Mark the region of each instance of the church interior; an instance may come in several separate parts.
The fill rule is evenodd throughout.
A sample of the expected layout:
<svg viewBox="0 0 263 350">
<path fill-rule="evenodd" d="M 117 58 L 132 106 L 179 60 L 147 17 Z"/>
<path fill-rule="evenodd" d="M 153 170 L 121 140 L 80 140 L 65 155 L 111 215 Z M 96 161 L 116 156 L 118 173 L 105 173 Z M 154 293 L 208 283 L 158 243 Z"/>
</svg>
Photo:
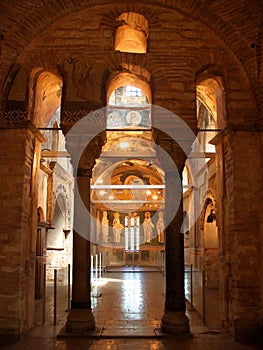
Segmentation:
<svg viewBox="0 0 263 350">
<path fill-rule="evenodd" d="M 35 324 L 36 303 L 44 299 L 43 287 L 53 284 L 54 269 L 62 270 L 58 283 L 65 286 L 68 278 L 67 267 L 71 266 L 71 301 L 63 332 L 77 336 L 95 330 L 97 325 L 91 304 L 93 258 L 99 255 L 105 270 L 161 270 L 165 276 L 163 314 L 160 320 L 160 328 L 163 334 L 187 338 L 191 333 L 186 306 L 185 270 L 202 272 L 205 289 L 219 302 L 215 312 L 220 330 L 236 340 L 260 337 L 263 333 L 263 155 L 263 2 L 253 0 L 145 0 L 131 2 L 118 0 L 23 0 L 4 1 L 0 3 L 0 152 L 1 163 L 0 304 L 0 337 L 20 340 Z"/>
</svg>

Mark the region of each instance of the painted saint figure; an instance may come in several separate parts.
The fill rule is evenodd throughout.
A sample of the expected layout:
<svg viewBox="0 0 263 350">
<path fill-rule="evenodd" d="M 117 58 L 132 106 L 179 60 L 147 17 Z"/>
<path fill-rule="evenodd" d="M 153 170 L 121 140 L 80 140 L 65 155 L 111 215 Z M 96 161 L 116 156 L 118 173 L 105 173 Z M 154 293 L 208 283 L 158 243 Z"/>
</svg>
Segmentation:
<svg viewBox="0 0 263 350">
<path fill-rule="evenodd" d="M 164 243 L 164 225 L 163 212 L 161 211 L 160 210 L 158 219 L 157 224 L 158 241 L 160 243 Z"/>
<path fill-rule="evenodd" d="M 154 226 L 151 219 L 151 215 L 150 212 L 145 212 L 145 218 L 143 224 L 144 232 L 144 236 L 145 242 L 150 243 L 150 242 L 153 237 L 153 232 Z"/>
<path fill-rule="evenodd" d="M 96 223 L 96 242 L 99 242 L 100 240 L 101 229 L 100 214 L 99 210 L 97 210 Z"/>
<path fill-rule="evenodd" d="M 101 223 L 102 231 L 102 239 L 104 243 L 107 243 L 108 242 L 109 226 L 109 221 L 107 215 L 107 211 L 103 211 L 103 215 Z"/>
<path fill-rule="evenodd" d="M 113 230 L 114 242 L 116 243 L 120 243 L 120 238 L 122 231 L 123 227 L 124 227 L 120 222 L 120 214 L 117 212 L 114 213 L 113 226 Z"/>
</svg>

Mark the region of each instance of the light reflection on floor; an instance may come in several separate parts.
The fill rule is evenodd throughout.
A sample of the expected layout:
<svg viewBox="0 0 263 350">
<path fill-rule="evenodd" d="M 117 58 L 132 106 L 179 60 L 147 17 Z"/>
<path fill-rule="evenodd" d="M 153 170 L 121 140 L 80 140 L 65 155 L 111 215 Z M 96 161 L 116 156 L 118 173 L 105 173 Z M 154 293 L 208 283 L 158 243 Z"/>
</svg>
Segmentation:
<svg viewBox="0 0 263 350">
<path fill-rule="evenodd" d="M 92 282 L 92 307 L 95 308 L 98 304 L 98 299 L 101 295 L 99 291 L 100 287 L 104 287 L 110 283 L 120 283 L 118 299 L 118 303 L 120 304 L 120 308 L 122 312 L 127 313 L 138 313 L 142 311 L 144 303 L 143 287 L 142 280 L 142 274 L 126 273 L 123 279 L 111 278 L 101 278 L 97 279 Z"/>
<path fill-rule="evenodd" d="M 122 286 L 121 287 L 121 307 L 124 312 L 134 313 L 138 313 L 142 311 L 144 298 L 143 296 L 142 285 L 141 275 L 130 273 L 123 282 Z"/>
<path fill-rule="evenodd" d="M 99 278 L 98 281 L 93 281 L 92 296 L 92 308 L 98 325 L 107 326 L 115 320 L 115 322 L 125 323 L 136 322 L 145 320 L 149 323 L 150 320 L 159 320 L 162 316 L 164 304 L 164 276 L 157 272 L 110 272 L 102 278 Z"/>
</svg>

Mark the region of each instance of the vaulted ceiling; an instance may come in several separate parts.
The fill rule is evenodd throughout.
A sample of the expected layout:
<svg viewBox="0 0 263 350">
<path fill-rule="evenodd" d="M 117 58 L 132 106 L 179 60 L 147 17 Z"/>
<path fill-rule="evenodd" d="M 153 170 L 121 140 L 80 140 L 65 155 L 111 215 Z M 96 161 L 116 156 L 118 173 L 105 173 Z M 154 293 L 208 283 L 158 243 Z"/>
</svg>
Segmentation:
<svg viewBox="0 0 263 350">
<path fill-rule="evenodd" d="M 130 72 L 131 67 L 140 67 L 150 74 L 150 85 L 153 91 L 153 102 L 175 111 L 192 127 L 195 128 L 195 120 L 189 117 L 195 110 L 195 92 L 194 85 L 197 74 L 212 66 L 224 74 L 229 90 L 237 90 L 242 84 L 242 90 L 251 92 L 243 96 L 243 101 L 255 99 L 259 110 L 263 110 L 261 101 L 263 81 L 262 56 L 262 31 L 263 5 L 261 1 L 249 0 L 201 0 L 197 1 L 187 0 L 142 0 L 133 2 L 120 0 L 69 0 L 65 1 L 59 0 L 2 0 L 0 6 L 1 62 L 0 68 L 1 100 L 7 97 L 11 100 L 27 100 L 26 80 L 32 69 L 39 66 L 62 75 L 66 72 L 71 75 L 72 85 L 68 84 L 68 98 L 72 100 L 91 100 L 93 104 L 104 105 L 106 99 L 102 93 L 103 83 L 106 89 L 106 78 L 118 70 Z M 117 24 L 116 20 L 120 13 L 131 11 L 142 14 L 149 21 L 149 32 L 146 54 L 128 54 L 114 51 L 114 35 Z M 240 111 L 230 112 L 238 119 Z M 248 111 L 249 116 L 255 113 Z"/>
</svg>

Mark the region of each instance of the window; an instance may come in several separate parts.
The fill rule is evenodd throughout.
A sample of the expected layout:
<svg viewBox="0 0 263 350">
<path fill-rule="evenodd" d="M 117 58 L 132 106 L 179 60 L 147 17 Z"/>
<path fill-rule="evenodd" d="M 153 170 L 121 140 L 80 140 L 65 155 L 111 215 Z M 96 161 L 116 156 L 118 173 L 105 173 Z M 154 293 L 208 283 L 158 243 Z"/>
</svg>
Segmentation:
<svg viewBox="0 0 263 350">
<path fill-rule="evenodd" d="M 142 96 L 142 92 L 141 89 L 138 88 L 133 86 L 126 86 L 126 95 L 130 97 L 140 97 Z"/>
<path fill-rule="evenodd" d="M 121 14 L 116 20 L 119 25 L 116 30 L 115 35 L 114 49 L 118 51 L 132 53 L 146 53 L 147 49 L 147 40 L 149 28 L 148 27 L 148 22 L 143 15 L 136 13 L 131 12 L 127 12 Z"/>
</svg>

